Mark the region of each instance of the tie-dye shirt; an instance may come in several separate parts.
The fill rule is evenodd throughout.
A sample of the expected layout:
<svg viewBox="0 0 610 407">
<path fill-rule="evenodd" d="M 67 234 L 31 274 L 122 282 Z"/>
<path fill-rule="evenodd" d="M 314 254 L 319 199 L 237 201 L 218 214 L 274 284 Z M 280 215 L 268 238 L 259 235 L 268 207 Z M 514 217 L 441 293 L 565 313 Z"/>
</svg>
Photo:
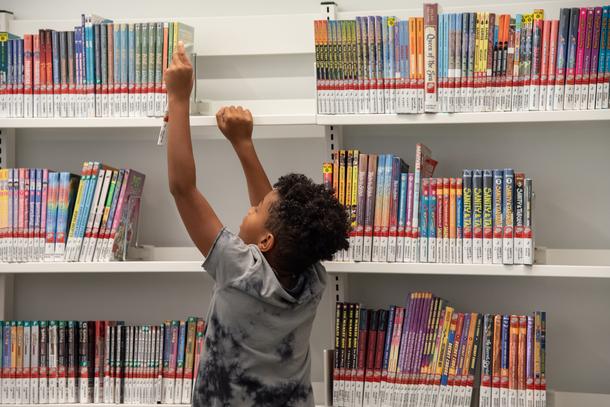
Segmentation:
<svg viewBox="0 0 610 407">
<path fill-rule="evenodd" d="M 215 281 L 214 291 L 207 319 L 208 323 L 198 379 L 193 396 L 194 406 L 268 406 L 297 407 L 314 405 L 310 376 L 310 358 L 309 341 L 313 320 L 326 283 L 326 272 L 322 264 L 316 264 L 301 274 L 295 287 L 289 291 L 282 288 L 272 268 L 256 245 L 247 245 L 237 236 L 224 228 L 219 234 L 203 266 Z"/>
</svg>

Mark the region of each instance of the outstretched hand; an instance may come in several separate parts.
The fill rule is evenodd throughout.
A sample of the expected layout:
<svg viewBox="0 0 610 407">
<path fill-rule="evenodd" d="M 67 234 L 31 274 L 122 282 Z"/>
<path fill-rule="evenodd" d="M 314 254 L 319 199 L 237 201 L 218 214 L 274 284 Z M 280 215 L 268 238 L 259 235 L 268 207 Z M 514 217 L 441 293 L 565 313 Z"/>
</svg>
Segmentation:
<svg viewBox="0 0 610 407">
<path fill-rule="evenodd" d="M 216 113 L 217 124 L 219 129 L 231 143 L 235 146 L 243 142 L 247 142 L 251 141 L 253 129 L 253 121 L 251 112 L 247 109 L 245 109 L 240 106 L 232 106 L 228 107 L 223 107 Z"/>
<path fill-rule="evenodd" d="M 184 45 L 180 40 L 176 49 L 173 54 L 171 63 L 164 73 L 164 80 L 166 83 L 168 99 L 188 100 L 190 96 L 193 83 L 193 68 L 189 59 L 185 52 Z"/>
</svg>

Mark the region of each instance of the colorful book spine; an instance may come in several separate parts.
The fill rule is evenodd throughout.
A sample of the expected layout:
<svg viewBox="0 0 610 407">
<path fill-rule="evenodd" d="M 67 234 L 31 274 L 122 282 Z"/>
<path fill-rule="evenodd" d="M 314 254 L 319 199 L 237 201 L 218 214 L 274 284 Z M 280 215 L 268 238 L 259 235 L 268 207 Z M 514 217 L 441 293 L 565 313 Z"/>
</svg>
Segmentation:
<svg viewBox="0 0 610 407">
<path fill-rule="evenodd" d="M 588 104 L 589 82 L 591 72 L 593 39 L 594 29 L 594 21 L 595 17 L 594 12 L 594 8 L 590 7 L 586 9 L 586 26 L 583 63 L 583 73 L 581 86 L 580 103 L 580 110 L 586 110 Z"/>
<path fill-rule="evenodd" d="M 438 5 L 435 3 L 424 3 L 424 58 L 425 76 L 424 80 L 425 92 L 424 110 L 427 112 L 434 112 L 438 110 L 437 72 L 437 45 Z"/>
<path fill-rule="evenodd" d="M 474 260 L 473 253 L 473 187 L 472 170 L 464 170 L 462 179 L 463 187 L 463 262 L 466 264 L 472 264 Z"/>
<path fill-rule="evenodd" d="M 419 246 L 417 249 L 419 253 L 419 262 L 428 262 L 428 217 L 429 195 L 429 188 L 430 180 L 431 179 L 427 178 L 422 179 L 421 188 L 420 217 L 419 223 L 420 225 L 419 242 Z"/>
<path fill-rule="evenodd" d="M 472 180 L 473 188 L 473 263 L 478 264 L 483 263 L 483 175 L 481 170 L 474 170 Z"/>
<path fill-rule="evenodd" d="M 607 23 L 603 24 L 604 20 L 602 16 L 602 24 L 606 27 L 606 34 L 605 36 L 606 40 L 604 69 L 603 86 L 601 101 L 601 109 L 608 109 L 608 104 L 610 92 L 610 6 L 605 6 L 604 10 L 607 17 L 605 20 Z M 601 56 L 600 58 L 600 64 L 601 62 Z M 603 34 L 603 28 L 602 31 Z"/>
<path fill-rule="evenodd" d="M 579 28 L 580 11 L 577 7 L 570 10 L 570 17 L 568 29 L 568 46 L 566 62 L 566 79 L 564 95 L 564 101 L 563 110 L 573 110 L 575 105 L 577 60 L 579 60 L 579 36 L 578 38 Z"/>
<path fill-rule="evenodd" d="M 493 211 L 492 215 L 493 221 L 493 245 L 492 264 L 502 264 L 503 260 L 503 240 L 504 224 L 503 207 L 504 203 L 503 199 L 504 187 L 504 172 L 500 169 L 493 169 L 493 205 L 492 209 Z"/>
<path fill-rule="evenodd" d="M 493 264 L 493 213 L 494 207 L 492 203 L 493 191 L 493 170 L 483 170 L 482 197 L 483 197 L 482 214 L 483 236 L 483 264 Z"/>
<path fill-rule="evenodd" d="M 513 264 L 514 260 L 514 244 L 513 240 L 514 236 L 514 199 L 515 195 L 514 172 L 512 169 L 504 169 L 504 194 L 503 217 L 504 221 L 503 244 L 503 264 Z"/>
<path fill-rule="evenodd" d="M 524 202 L 525 198 L 524 194 L 525 182 L 525 174 L 521 173 L 516 173 L 514 179 L 515 188 L 514 190 L 515 194 L 514 205 L 515 205 L 514 212 L 514 238 L 513 242 L 514 248 L 514 264 L 524 264 L 524 218 Z"/>
<path fill-rule="evenodd" d="M 563 110 L 564 102 L 565 87 L 567 68 L 567 64 L 569 44 L 570 8 L 561 8 L 557 38 L 557 47 L 556 70 L 553 105 L 553 110 Z"/>
<path fill-rule="evenodd" d="M 392 160 L 392 172 L 390 188 L 391 188 L 390 195 L 390 201 L 389 214 L 390 218 L 389 225 L 389 231 L 387 257 L 387 262 L 393 262 L 397 261 L 397 249 L 399 214 L 400 196 L 401 170 L 403 169 L 402 160 L 398 157 L 394 156 Z"/>
<path fill-rule="evenodd" d="M 532 265 L 534 261 L 534 247 L 533 224 L 533 193 L 532 178 L 525 178 L 524 189 L 524 217 L 523 224 L 524 222 L 523 241 L 523 264 Z"/>
<path fill-rule="evenodd" d="M 431 177 L 429 180 L 428 205 L 427 226 L 427 238 L 428 246 L 427 248 L 428 254 L 427 258 L 429 263 L 437 263 L 437 235 L 436 228 L 437 220 L 436 218 L 438 201 L 437 192 L 437 179 Z"/>
</svg>

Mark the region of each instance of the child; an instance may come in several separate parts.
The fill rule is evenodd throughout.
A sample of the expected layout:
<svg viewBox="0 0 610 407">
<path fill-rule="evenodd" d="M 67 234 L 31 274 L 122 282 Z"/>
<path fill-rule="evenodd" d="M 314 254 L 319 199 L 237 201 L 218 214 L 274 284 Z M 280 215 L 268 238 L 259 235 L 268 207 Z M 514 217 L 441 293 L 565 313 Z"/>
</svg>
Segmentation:
<svg viewBox="0 0 610 407">
<path fill-rule="evenodd" d="M 251 207 L 243 220 L 237 236 L 225 229 L 207 200 L 196 187 L 195 170 L 189 127 L 189 96 L 192 85 L 192 67 L 181 43 L 165 75 L 169 103 L 168 142 L 167 148 L 169 185 L 180 215 L 192 240 L 205 257 L 204 268 L 216 282 L 207 319 L 207 328 L 198 381 L 195 386 L 193 399 L 196 406 L 314 406 L 310 377 L 309 339 L 316 310 L 326 284 L 326 273 L 319 261 L 329 260 L 336 251 L 347 248 L 348 221 L 346 212 L 328 190 L 302 175 L 290 174 L 282 177 L 272 188 L 253 146 L 252 137 L 253 124 L 250 112 L 239 107 L 222 108 L 217 114 L 218 127 L 232 145 L 241 163 L 246 179 Z"/>
</svg>

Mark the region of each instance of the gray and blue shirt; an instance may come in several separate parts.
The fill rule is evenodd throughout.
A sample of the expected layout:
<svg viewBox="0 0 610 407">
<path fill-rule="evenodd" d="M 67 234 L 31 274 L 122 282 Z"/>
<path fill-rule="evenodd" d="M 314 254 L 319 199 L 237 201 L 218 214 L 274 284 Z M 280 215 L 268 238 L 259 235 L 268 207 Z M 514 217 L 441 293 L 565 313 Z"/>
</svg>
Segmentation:
<svg viewBox="0 0 610 407">
<path fill-rule="evenodd" d="M 326 282 L 326 270 L 318 263 L 301 273 L 294 288 L 288 291 L 281 286 L 272 268 L 256 245 L 247 245 L 237 236 L 223 228 L 217 237 L 203 267 L 216 282 L 207 319 L 205 340 L 198 378 L 194 391 L 193 406 L 268 406 L 297 407 L 314 405 L 310 376 L 310 359 L 309 342 L 312 325 Z"/>
</svg>

